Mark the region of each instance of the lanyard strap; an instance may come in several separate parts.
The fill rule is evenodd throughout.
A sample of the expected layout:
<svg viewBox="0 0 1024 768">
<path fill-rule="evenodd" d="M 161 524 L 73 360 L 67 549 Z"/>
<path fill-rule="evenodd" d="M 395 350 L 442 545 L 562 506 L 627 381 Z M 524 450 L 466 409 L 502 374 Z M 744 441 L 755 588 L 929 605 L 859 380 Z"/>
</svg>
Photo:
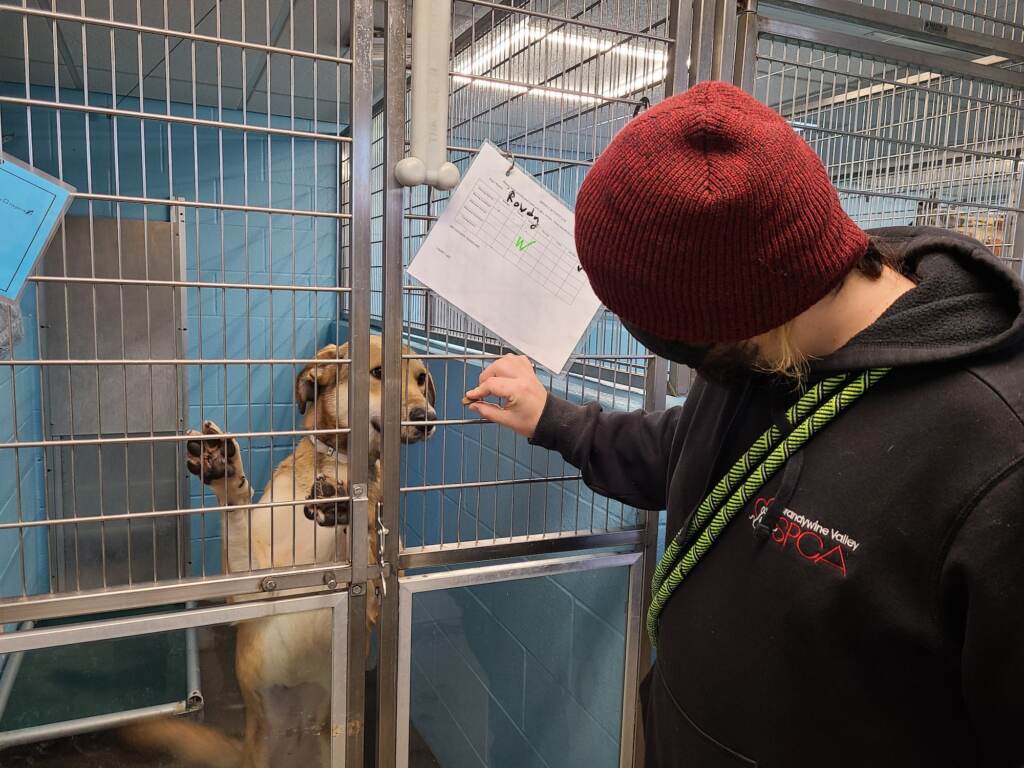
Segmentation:
<svg viewBox="0 0 1024 768">
<path fill-rule="evenodd" d="M 774 426 L 764 432 L 730 469 L 701 503 L 689 524 L 674 537 L 657 565 L 652 582 L 652 599 L 647 615 L 647 629 L 652 645 L 656 647 L 658 622 L 661 611 L 670 596 L 702 558 L 735 515 L 786 462 L 788 458 L 889 372 L 890 367 L 866 370 L 850 379 L 845 375 L 828 378 L 812 387 L 785 415 L 792 429 L 784 438 L 778 427 Z M 680 556 L 686 542 L 690 542 L 688 549 Z"/>
</svg>

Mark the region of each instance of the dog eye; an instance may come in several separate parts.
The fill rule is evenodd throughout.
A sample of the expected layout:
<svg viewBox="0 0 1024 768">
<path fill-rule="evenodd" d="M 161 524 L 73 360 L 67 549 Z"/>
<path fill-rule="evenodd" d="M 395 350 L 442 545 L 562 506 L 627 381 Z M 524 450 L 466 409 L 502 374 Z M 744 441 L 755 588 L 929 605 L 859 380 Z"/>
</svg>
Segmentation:
<svg viewBox="0 0 1024 768">
<path fill-rule="evenodd" d="M 382 375 L 382 370 L 381 366 L 377 366 L 370 371 L 372 377 L 377 379 L 381 379 Z"/>
<path fill-rule="evenodd" d="M 420 387 L 422 387 L 426 385 L 427 378 L 426 373 L 420 373 L 417 378 L 417 382 Z"/>
</svg>

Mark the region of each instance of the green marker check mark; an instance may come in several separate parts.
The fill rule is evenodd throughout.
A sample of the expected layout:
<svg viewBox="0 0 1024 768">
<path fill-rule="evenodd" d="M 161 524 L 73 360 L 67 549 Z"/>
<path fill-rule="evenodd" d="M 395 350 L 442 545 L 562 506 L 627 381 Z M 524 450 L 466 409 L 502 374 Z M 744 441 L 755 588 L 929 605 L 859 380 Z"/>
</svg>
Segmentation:
<svg viewBox="0 0 1024 768">
<path fill-rule="evenodd" d="M 524 251 L 532 245 L 536 243 L 536 240 L 525 241 L 525 239 L 521 236 L 517 236 L 514 245 L 520 252 Z"/>
</svg>

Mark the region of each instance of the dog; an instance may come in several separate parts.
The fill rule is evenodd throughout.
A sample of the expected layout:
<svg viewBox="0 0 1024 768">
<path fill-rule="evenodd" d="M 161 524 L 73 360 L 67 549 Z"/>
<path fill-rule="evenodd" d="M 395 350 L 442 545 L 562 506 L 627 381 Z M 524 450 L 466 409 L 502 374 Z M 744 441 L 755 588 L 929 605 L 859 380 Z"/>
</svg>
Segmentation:
<svg viewBox="0 0 1024 768">
<path fill-rule="evenodd" d="M 254 504 L 238 443 L 209 420 L 186 443 L 188 469 L 212 490 L 221 506 L 239 507 L 226 512 L 221 554 L 228 573 L 241 573 L 262 569 L 344 562 L 347 558 L 347 528 L 361 522 L 351 519 L 349 461 L 347 433 L 337 431 L 348 427 L 349 364 L 334 362 L 348 358 L 348 345 L 331 345 L 317 351 L 316 361 L 302 368 L 295 381 L 295 400 L 309 435 L 277 466 L 258 503 Z M 268 768 L 287 765 L 326 766 L 330 740 L 331 616 L 329 609 L 252 620 L 238 624 L 235 666 L 245 709 L 245 733 L 241 743 L 194 721 L 171 718 L 147 720 L 121 729 L 121 734 L 134 748 L 168 753 L 191 765 L 219 768 Z M 371 336 L 369 369 L 368 558 L 370 564 L 377 562 L 382 408 L 382 337 Z M 402 422 L 401 438 L 406 444 L 429 439 L 434 433 L 436 391 L 431 375 L 421 360 L 404 358 L 401 366 Z M 367 592 L 367 637 L 379 618 L 380 605 L 377 584 L 369 584 Z"/>
</svg>

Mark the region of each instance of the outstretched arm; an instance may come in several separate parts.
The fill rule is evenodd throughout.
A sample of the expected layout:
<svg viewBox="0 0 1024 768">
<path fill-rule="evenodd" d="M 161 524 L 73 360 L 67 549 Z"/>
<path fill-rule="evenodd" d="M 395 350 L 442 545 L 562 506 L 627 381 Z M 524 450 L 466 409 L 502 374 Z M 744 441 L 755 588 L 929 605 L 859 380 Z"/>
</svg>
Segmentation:
<svg viewBox="0 0 1024 768">
<path fill-rule="evenodd" d="M 601 493 L 633 506 L 654 510 L 665 508 L 670 446 L 677 431 L 686 426 L 683 408 L 675 408 L 660 412 L 604 413 L 596 402 L 581 407 L 550 395 L 542 386 L 528 358 L 508 355 L 483 370 L 479 386 L 466 393 L 467 406 L 484 418 L 512 429 L 537 445 L 557 451 L 571 464 L 580 469 L 588 486 Z M 496 396 L 504 402 L 501 406 L 483 402 L 486 396 Z"/>
</svg>

